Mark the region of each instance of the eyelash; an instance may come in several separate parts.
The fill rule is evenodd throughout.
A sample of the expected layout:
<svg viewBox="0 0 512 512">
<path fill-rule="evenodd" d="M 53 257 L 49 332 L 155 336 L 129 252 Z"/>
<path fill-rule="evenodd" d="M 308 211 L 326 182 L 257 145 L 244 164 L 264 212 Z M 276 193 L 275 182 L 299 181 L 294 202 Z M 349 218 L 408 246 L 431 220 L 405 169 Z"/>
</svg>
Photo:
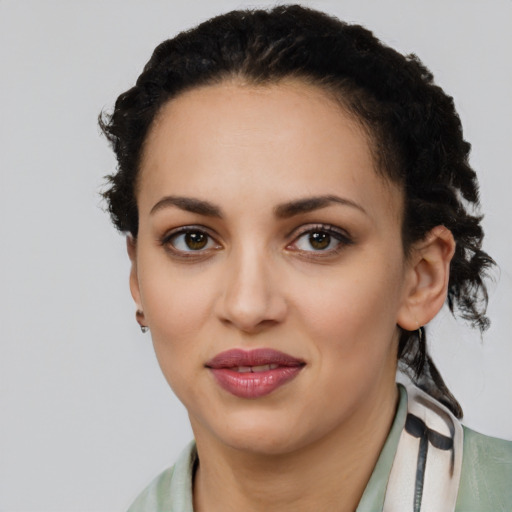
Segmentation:
<svg viewBox="0 0 512 512">
<path fill-rule="evenodd" d="M 292 243 L 287 245 L 285 249 L 294 251 L 311 258 L 323 258 L 335 255 L 339 253 L 346 247 L 354 243 L 350 236 L 346 232 L 327 224 L 319 224 L 315 225 L 309 225 L 300 229 L 298 233 L 296 233 Z M 165 234 L 158 243 L 174 256 L 180 258 L 200 258 L 206 256 L 212 250 L 218 250 L 221 246 L 208 232 L 203 226 L 184 226 Z M 330 236 L 329 245 L 333 239 L 338 242 L 335 247 L 327 250 L 317 249 L 307 250 L 295 248 L 289 249 L 294 245 L 302 238 L 307 235 L 311 236 L 316 233 L 322 233 Z M 196 250 L 192 249 L 188 250 L 177 249 L 172 241 L 182 235 L 189 234 L 201 234 L 208 238 L 206 245 L 213 241 L 216 247 L 209 247 Z"/>
<path fill-rule="evenodd" d="M 205 255 L 206 251 L 212 250 L 211 248 L 200 250 L 196 250 L 190 249 L 189 251 L 178 249 L 173 245 L 172 241 L 182 235 L 193 234 L 200 234 L 207 237 L 207 245 L 212 241 L 214 241 L 216 246 L 212 249 L 216 250 L 221 247 L 203 226 L 184 226 L 165 234 L 159 241 L 160 245 L 162 246 L 175 257 L 186 259 L 187 258 L 197 258 Z"/>
<path fill-rule="evenodd" d="M 331 239 L 329 245 L 333 239 L 338 242 L 335 247 L 327 250 L 317 250 L 313 249 L 309 250 L 293 249 L 292 250 L 296 251 L 307 257 L 314 258 L 323 258 L 339 254 L 342 251 L 348 246 L 354 243 L 352 239 L 348 233 L 331 225 L 323 224 L 319 224 L 315 225 L 308 225 L 307 227 L 301 228 L 299 232 L 295 234 L 294 241 L 286 247 L 289 249 L 292 245 L 296 245 L 299 240 L 307 235 L 311 236 L 314 234 L 322 233 L 328 235 Z"/>
</svg>

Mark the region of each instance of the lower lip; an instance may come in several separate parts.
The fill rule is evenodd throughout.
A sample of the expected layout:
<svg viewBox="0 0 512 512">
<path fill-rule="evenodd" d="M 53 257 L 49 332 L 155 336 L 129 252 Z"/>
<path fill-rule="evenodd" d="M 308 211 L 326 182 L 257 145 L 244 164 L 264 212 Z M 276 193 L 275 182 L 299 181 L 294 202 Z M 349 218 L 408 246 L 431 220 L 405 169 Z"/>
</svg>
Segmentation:
<svg viewBox="0 0 512 512">
<path fill-rule="evenodd" d="M 241 398 L 252 399 L 266 396 L 296 377 L 304 366 L 283 366 L 275 369 L 266 371 L 241 373 L 227 368 L 214 369 L 210 369 L 217 381 L 223 389 L 236 396 Z"/>
</svg>

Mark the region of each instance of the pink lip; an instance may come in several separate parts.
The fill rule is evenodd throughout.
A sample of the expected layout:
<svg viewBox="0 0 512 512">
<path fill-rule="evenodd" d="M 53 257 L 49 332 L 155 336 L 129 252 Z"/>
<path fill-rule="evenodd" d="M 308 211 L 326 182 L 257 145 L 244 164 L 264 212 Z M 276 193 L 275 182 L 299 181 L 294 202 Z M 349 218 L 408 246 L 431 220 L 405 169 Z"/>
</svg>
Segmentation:
<svg viewBox="0 0 512 512">
<path fill-rule="evenodd" d="M 209 368 L 219 384 L 223 389 L 238 397 L 252 399 L 267 395 L 297 376 L 304 366 L 305 362 L 287 354 L 271 349 L 258 349 L 250 351 L 246 351 L 239 349 L 233 349 L 219 354 L 204 365 Z M 238 368 L 257 367 L 267 365 L 272 365 L 277 367 L 261 371 L 239 372 Z"/>
</svg>

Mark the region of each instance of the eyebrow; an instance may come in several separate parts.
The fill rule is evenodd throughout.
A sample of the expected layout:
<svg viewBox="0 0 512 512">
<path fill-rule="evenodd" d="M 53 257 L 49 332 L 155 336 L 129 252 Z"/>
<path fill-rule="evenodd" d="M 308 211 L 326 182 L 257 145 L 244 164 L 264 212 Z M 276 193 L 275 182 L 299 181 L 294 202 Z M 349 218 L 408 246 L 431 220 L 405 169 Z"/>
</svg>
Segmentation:
<svg viewBox="0 0 512 512">
<path fill-rule="evenodd" d="M 274 208 L 275 215 L 279 218 L 289 218 L 296 215 L 313 211 L 335 204 L 339 204 L 355 208 L 366 214 L 366 212 L 363 207 L 354 201 L 334 195 L 321 195 L 323 196 L 318 196 L 291 201 L 278 206 Z"/>
<path fill-rule="evenodd" d="M 323 195 L 290 201 L 274 207 L 274 213 L 276 217 L 284 219 L 292 217 L 296 215 L 305 213 L 324 208 L 333 204 L 339 204 L 357 209 L 366 214 L 366 212 L 362 206 L 351 200 L 334 195 Z M 166 196 L 157 202 L 152 208 L 150 212 L 151 215 L 167 207 L 174 206 L 184 210 L 204 216 L 222 218 L 223 214 L 219 207 L 208 201 L 188 197 L 176 196 Z"/>
<path fill-rule="evenodd" d="M 174 196 L 166 196 L 157 202 L 151 209 L 150 214 L 151 215 L 160 210 L 170 206 L 175 206 L 183 210 L 210 217 L 222 218 L 222 214 L 220 208 L 207 201 L 188 197 Z"/>
</svg>

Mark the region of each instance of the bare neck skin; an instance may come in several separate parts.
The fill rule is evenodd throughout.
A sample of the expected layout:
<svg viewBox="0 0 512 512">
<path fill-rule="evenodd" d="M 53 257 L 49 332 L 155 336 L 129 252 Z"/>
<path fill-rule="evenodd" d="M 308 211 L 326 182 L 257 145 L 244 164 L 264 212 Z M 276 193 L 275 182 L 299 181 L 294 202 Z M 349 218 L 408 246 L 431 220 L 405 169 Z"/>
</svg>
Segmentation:
<svg viewBox="0 0 512 512">
<path fill-rule="evenodd" d="M 376 394 L 373 408 L 368 411 L 358 411 L 344 426 L 310 446 L 289 453 L 272 456 L 243 452 L 223 447 L 208 436 L 196 435 L 200 462 L 194 480 L 194 512 L 231 512 L 243 510 L 250 512 L 355 512 L 385 442 L 395 416 L 398 399 L 397 387 L 392 383 L 390 392 Z"/>
</svg>

